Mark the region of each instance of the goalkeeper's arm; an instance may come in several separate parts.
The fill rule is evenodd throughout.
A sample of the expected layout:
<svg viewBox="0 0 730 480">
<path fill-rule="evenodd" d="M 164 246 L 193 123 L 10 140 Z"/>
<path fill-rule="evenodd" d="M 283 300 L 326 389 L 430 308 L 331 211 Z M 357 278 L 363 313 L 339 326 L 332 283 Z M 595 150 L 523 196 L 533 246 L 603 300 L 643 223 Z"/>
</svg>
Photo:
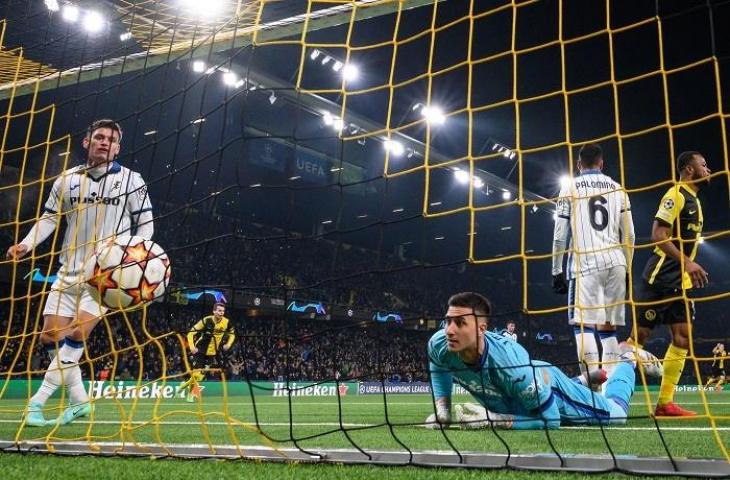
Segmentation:
<svg viewBox="0 0 730 480">
<path fill-rule="evenodd" d="M 432 361 L 430 364 L 430 368 L 432 389 L 435 401 L 434 404 L 434 412 L 427 417 L 426 422 L 426 426 L 430 428 L 439 428 L 444 424 L 449 424 L 451 421 L 451 397 L 453 385 L 453 376 L 449 371 L 439 366 Z"/>
</svg>

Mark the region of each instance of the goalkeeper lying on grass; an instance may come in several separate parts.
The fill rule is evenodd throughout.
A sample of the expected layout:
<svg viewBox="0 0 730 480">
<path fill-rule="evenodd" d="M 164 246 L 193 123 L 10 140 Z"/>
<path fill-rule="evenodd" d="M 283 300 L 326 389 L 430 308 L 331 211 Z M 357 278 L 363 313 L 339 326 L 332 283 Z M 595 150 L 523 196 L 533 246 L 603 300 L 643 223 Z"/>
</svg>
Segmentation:
<svg viewBox="0 0 730 480">
<path fill-rule="evenodd" d="M 517 343 L 487 330 L 491 307 L 487 299 L 477 293 L 465 292 L 451 296 L 444 328 L 432 336 L 428 344 L 431 378 L 435 401 L 435 413 L 429 416 L 425 423 L 433 429 L 452 423 L 458 423 L 464 428 L 553 429 L 565 425 L 588 424 L 621 424 L 626 422 L 629 402 L 634 390 L 636 355 L 633 348 L 625 344 L 621 345 L 622 353 L 617 366 L 604 387 L 604 393 L 600 394 L 566 376 L 560 369 L 545 362 L 531 360 L 526 350 Z M 451 416 L 451 395 L 454 379 L 480 403 L 457 405 Z M 647 375 L 661 375 L 661 364 L 653 355 L 642 350 L 637 353 Z"/>
</svg>

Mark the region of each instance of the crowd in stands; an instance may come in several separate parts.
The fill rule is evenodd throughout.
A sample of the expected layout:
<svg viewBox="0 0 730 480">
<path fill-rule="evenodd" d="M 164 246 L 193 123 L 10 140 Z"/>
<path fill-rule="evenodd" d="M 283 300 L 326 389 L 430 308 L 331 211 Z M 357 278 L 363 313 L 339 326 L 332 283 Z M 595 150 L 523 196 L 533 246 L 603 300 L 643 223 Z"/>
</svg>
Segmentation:
<svg viewBox="0 0 730 480">
<path fill-rule="evenodd" d="M 575 358 L 572 334 L 567 326 L 564 313 L 527 317 L 520 315 L 522 281 L 509 276 L 476 277 L 461 265 L 433 268 L 392 252 L 377 251 L 338 242 L 331 238 L 312 238 L 223 216 L 195 222 L 199 215 L 177 215 L 162 218 L 157 222 L 155 240 L 165 247 L 173 261 L 173 279 L 177 284 L 197 286 L 208 285 L 231 286 L 262 294 L 283 293 L 361 309 L 396 311 L 437 320 L 443 314 L 448 294 L 461 290 L 480 290 L 492 299 L 497 314 L 491 328 L 501 329 L 509 318 L 518 320 L 519 340 L 534 357 L 553 362 L 573 374 L 578 369 L 567 360 Z M 226 378 L 308 380 L 346 379 L 415 381 L 427 379 L 426 341 L 433 330 L 415 330 L 399 324 L 345 323 L 318 319 L 300 320 L 271 316 L 248 318 L 246 311 L 229 309 L 238 338 L 223 360 Z M 140 313 L 113 316 L 95 330 L 88 342 L 87 376 L 92 366 L 96 377 L 151 380 L 163 377 L 184 379 L 189 370 L 185 356 L 185 333 L 200 317 L 209 314 L 210 304 L 181 306 L 167 302 L 151 306 L 144 324 Z M 48 361 L 34 334 L 42 326 L 40 296 L 30 301 L 22 298 L 13 302 L 0 301 L 0 374 L 41 377 Z M 723 340 L 722 309 L 719 303 L 705 302 L 700 305 L 694 335 L 701 355 L 704 337 L 709 343 Z M 547 283 L 530 281 L 530 301 L 549 297 L 556 303 Z M 0 228 L 0 242 L 6 246 L 13 241 L 12 228 Z M 552 340 L 540 341 L 536 335 L 550 332 Z M 16 286 L 23 295 L 28 284 L 20 281 Z M 657 335 L 653 342 L 666 342 L 666 336 Z M 4 287 L 9 287 L 8 277 L 0 279 Z M 665 349 L 660 345 L 654 352 L 660 354 Z M 33 292 L 41 291 L 37 283 Z"/>
</svg>

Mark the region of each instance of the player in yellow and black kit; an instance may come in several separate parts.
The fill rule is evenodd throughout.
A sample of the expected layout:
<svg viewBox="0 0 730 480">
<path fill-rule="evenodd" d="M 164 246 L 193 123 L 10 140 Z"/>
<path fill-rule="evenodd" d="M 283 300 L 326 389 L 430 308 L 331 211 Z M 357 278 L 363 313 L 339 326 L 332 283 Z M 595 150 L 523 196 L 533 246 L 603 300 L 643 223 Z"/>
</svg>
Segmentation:
<svg viewBox="0 0 730 480">
<path fill-rule="evenodd" d="M 647 303 L 636 308 L 638 330 L 633 331 L 629 340 L 640 347 L 644 344 L 657 324 L 666 324 L 671 328 L 672 340 L 663 360 L 663 376 L 655 416 L 695 416 L 695 412 L 684 409 L 673 402 L 675 387 L 681 377 L 689 347 L 689 322 L 694 319 L 694 303 L 685 299 L 685 290 L 704 287 L 708 281 L 708 273 L 695 261 L 703 228 L 703 216 L 701 204 L 696 192 L 709 183 L 711 173 L 703 156 L 699 152 L 691 151 L 681 153 L 677 160 L 680 179 L 678 184 L 670 188 L 662 199 L 655 217 L 652 230 L 652 239 L 656 246 L 643 271 L 643 279 L 635 299 L 638 303 Z"/>
<path fill-rule="evenodd" d="M 712 372 L 711 376 L 705 385 L 706 388 L 716 381 L 715 389 L 719 391 L 722 389 L 722 386 L 725 382 L 726 376 L 724 367 L 724 363 L 728 356 L 723 343 L 718 343 L 712 350 L 713 355 Z"/>
<path fill-rule="evenodd" d="M 192 403 L 200 391 L 198 384 L 205 378 L 205 372 L 213 367 L 223 368 L 222 362 L 219 361 L 220 349 L 227 352 L 231 347 L 235 339 L 235 332 L 230 320 L 225 316 L 225 303 L 215 303 L 213 309 L 213 315 L 207 316 L 196 323 L 186 335 L 190 353 L 194 355 L 193 364 L 193 370 L 190 379 L 180 385 L 181 390 L 189 389 L 186 400 Z M 225 343 L 223 343 L 224 336 L 227 337 Z"/>
</svg>

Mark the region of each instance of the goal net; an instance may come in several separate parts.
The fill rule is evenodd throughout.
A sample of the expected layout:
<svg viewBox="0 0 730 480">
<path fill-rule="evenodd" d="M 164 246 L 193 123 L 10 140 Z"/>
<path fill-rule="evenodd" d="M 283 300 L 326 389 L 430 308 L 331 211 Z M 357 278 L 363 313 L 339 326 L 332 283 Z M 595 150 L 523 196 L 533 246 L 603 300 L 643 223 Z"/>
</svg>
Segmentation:
<svg viewBox="0 0 730 480">
<path fill-rule="evenodd" d="M 276 1 L 272 0 L 112 0 L 101 2 L 54 0 L 8 0 L 0 8 L 0 233 L 3 251 L 21 242 L 41 218 L 53 217 L 59 226 L 23 258 L 0 259 L 0 444 L 6 450 L 83 454 L 239 458 L 291 461 L 664 473 L 704 476 L 728 476 L 728 407 L 722 383 L 705 386 L 720 366 L 712 349 L 728 339 L 723 323 L 729 294 L 728 257 L 728 42 L 720 28 L 730 15 L 729 3 L 427 0 Z M 494 304 L 489 329 L 499 332 L 515 321 L 518 342 L 536 359 L 547 360 L 572 375 L 580 373 L 566 298 L 551 293 L 552 236 L 561 177 L 575 175 L 579 148 L 589 142 L 603 146 L 606 173 L 624 186 L 631 201 L 637 237 L 627 302 L 627 327 L 617 333 L 624 340 L 634 326 L 641 269 L 655 246 L 650 228 L 663 193 L 678 182 L 677 157 L 682 150 L 701 150 L 711 170 L 711 187 L 701 192 L 705 223 L 697 260 L 711 274 L 708 288 L 677 293 L 697 305 L 686 366 L 675 396 L 698 412 L 696 417 L 671 419 L 653 417 L 659 385 L 639 374 L 627 424 L 525 432 L 423 428 L 434 408 L 426 346 L 441 324 L 449 295 L 461 291 L 483 292 Z M 73 328 L 49 328 L 45 308 L 67 251 L 82 248 L 63 237 L 76 223 L 48 206 L 54 183 L 90 157 L 88 125 L 108 117 L 123 129 L 117 163 L 144 179 L 133 193 L 151 207 L 155 241 L 169 256 L 172 275 L 165 295 L 139 309 L 110 309 L 88 336 L 74 337 Z M 28 425 L 28 408 L 61 346 L 44 338 L 79 340 L 81 378 L 92 407 L 87 415 L 63 424 L 75 394 L 63 385 L 38 410 L 46 425 Z M 102 191 L 78 196 L 77 215 L 105 212 Z M 660 327 L 645 348 L 662 358 L 671 339 Z M 216 333 L 204 320 L 222 303 L 229 328 Z M 454 387 L 455 400 L 471 401 L 465 389 Z"/>
</svg>

